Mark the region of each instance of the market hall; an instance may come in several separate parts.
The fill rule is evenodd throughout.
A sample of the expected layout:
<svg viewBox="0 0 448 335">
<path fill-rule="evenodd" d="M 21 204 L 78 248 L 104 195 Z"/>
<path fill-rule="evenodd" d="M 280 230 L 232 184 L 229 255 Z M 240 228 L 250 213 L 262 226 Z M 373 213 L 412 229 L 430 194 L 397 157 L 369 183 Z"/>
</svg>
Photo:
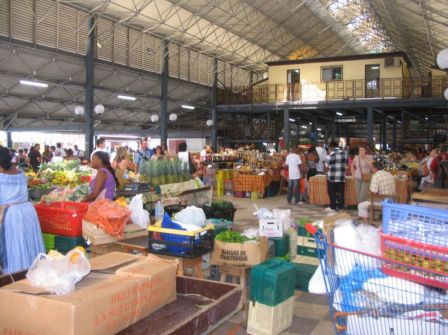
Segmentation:
<svg viewBox="0 0 448 335">
<path fill-rule="evenodd" d="M 356 334 L 447 334 L 447 304 L 448 143 L 447 139 L 448 55 L 447 4 L 440 0 L 410 1 L 351 0 L 281 1 L 63 0 L 0 0 L 0 298 L 0 331 L 7 333 L 54 334 Z"/>
</svg>

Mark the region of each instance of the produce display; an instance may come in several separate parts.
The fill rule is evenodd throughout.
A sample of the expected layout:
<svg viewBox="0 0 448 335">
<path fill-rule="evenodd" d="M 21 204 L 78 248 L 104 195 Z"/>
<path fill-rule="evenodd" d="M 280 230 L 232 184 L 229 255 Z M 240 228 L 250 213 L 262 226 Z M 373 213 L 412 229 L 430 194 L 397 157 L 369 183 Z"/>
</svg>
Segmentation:
<svg viewBox="0 0 448 335">
<path fill-rule="evenodd" d="M 140 180 L 148 181 L 151 185 L 156 186 L 167 184 L 177 183 L 191 179 L 191 175 L 188 168 L 187 163 L 183 163 L 176 157 L 167 157 L 167 158 L 156 160 L 148 160 L 141 163 L 139 172 L 140 174 Z"/>
<path fill-rule="evenodd" d="M 28 184 L 29 188 L 33 188 L 48 189 L 54 186 L 65 186 L 75 187 L 89 182 L 91 175 L 91 169 L 88 167 L 81 166 L 79 160 L 67 161 L 68 162 L 42 164 L 38 172 L 37 173 L 30 171 L 26 172 L 26 176 L 28 177 Z"/>
</svg>

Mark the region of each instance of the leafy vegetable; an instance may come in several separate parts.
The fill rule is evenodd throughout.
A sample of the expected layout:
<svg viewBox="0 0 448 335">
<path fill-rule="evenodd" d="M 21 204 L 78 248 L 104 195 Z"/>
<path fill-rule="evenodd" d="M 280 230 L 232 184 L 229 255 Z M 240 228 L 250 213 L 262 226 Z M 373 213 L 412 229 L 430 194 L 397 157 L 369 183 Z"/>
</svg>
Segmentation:
<svg viewBox="0 0 448 335">
<path fill-rule="evenodd" d="M 298 226 L 303 227 L 304 227 L 305 224 L 310 223 L 313 221 L 308 217 L 303 217 L 297 220 L 297 222 Z"/>
<path fill-rule="evenodd" d="M 216 211 L 224 211 L 233 210 L 234 208 L 234 207 L 233 203 L 228 201 L 222 200 L 214 200 L 211 205 L 213 210 Z"/>
<path fill-rule="evenodd" d="M 243 243 L 250 240 L 254 240 L 252 239 L 247 237 L 237 232 L 229 230 L 225 230 L 216 235 L 215 239 L 219 241 L 225 242 L 228 243 Z"/>
</svg>

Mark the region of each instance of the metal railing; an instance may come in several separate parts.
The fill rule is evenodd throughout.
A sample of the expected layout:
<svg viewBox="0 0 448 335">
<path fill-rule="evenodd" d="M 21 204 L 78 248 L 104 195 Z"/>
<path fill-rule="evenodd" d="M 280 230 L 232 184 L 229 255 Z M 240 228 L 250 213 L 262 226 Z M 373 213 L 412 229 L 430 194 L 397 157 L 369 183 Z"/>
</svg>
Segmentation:
<svg viewBox="0 0 448 335">
<path fill-rule="evenodd" d="M 448 88 L 448 76 L 441 77 L 413 78 L 384 78 L 377 80 L 367 81 L 362 79 L 319 82 L 303 82 L 295 84 L 263 84 L 252 86 L 246 86 L 234 87 L 230 89 L 218 89 L 217 98 L 218 104 L 253 104 L 288 102 L 314 102 L 330 100 L 354 100 L 370 98 L 376 98 L 380 99 L 391 98 L 406 99 L 410 98 L 433 97 L 442 97 L 446 88 Z"/>
</svg>

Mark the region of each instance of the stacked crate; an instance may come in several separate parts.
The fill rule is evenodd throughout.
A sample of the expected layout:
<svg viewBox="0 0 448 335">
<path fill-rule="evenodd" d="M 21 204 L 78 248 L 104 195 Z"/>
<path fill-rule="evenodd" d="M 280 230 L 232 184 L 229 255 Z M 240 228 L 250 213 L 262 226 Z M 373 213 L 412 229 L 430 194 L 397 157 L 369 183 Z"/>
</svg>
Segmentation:
<svg viewBox="0 0 448 335">
<path fill-rule="evenodd" d="M 319 261 L 318 258 L 317 249 L 314 236 L 307 232 L 304 227 L 298 226 L 297 252 L 297 256 L 303 261 L 300 263 L 314 264 L 318 265 Z"/>
<path fill-rule="evenodd" d="M 296 267 L 291 263 L 275 259 L 271 259 L 254 267 L 251 272 L 251 280 L 250 299 L 247 331 L 249 334 L 264 335 L 277 335 L 289 327 L 292 323 L 295 297 Z"/>
<path fill-rule="evenodd" d="M 273 237 L 268 239 L 273 242 L 275 246 L 275 257 L 282 257 L 286 256 L 289 252 L 290 247 L 289 240 L 289 234 L 285 234 L 281 237 Z"/>
</svg>

